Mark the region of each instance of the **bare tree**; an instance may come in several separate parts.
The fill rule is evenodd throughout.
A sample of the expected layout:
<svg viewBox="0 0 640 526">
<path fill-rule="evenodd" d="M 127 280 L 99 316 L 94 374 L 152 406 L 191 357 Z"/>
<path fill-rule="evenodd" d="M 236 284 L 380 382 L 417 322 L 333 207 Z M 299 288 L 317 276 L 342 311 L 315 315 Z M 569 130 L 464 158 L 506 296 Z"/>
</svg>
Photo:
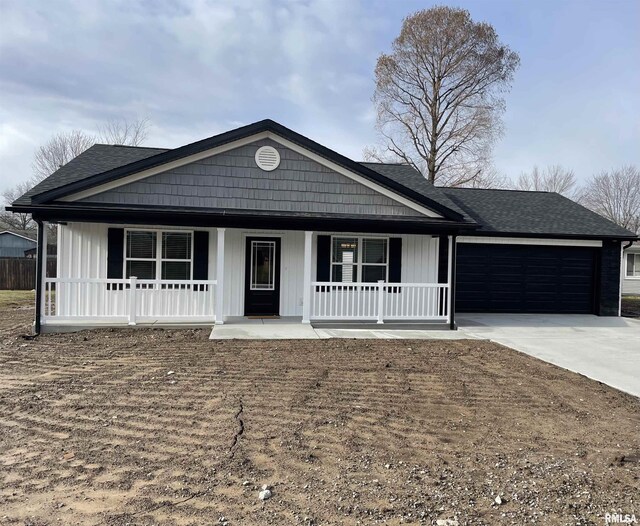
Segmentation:
<svg viewBox="0 0 640 526">
<path fill-rule="evenodd" d="M 55 135 L 46 143 L 37 149 L 34 157 L 33 166 L 33 184 L 41 181 L 50 175 L 72 159 L 83 152 L 95 143 L 95 137 L 88 134 L 80 130 L 75 130 L 68 132 L 62 132 Z"/>
<path fill-rule="evenodd" d="M 101 141 L 107 144 L 138 146 L 142 144 L 146 139 L 148 135 L 148 129 L 150 125 L 148 118 L 144 118 L 131 121 L 125 119 L 115 120 L 111 120 L 99 127 L 99 137 Z"/>
<path fill-rule="evenodd" d="M 513 185 L 512 180 L 507 177 L 504 173 L 500 172 L 492 165 L 488 165 L 478 172 L 477 176 L 465 183 L 456 186 L 471 188 L 488 189 L 509 189 Z"/>
<path fill-rule="evenodd" d="M 2 212 L 0 214 L 0 221 L 8 227 L 17 230 L 28 230 L 35 227 L 30 214 L 26 213 L 15 213 L 8 212 L 2 208 Z M 22 182 L 11 188 L 4 190 L 2 196 L 5 205 L 9 205 L 18 198 L 28 191 L 32 186 L 30 182 Z"/>
<path fill-rule="evenodd" d="M 559 165 L 552 165 L 541 169 L 537 166 L 534 166 L 531 172 L 521 174 L 516 182 L 515 187 L 521 190 L 538 191 L 555 192 L 570 197 L 575 197 L 577 184 L 574 172 Z"/>
<path fill-rule="evenodd" d="M 604 217 L 633 232 L 640 233 L 640 171 L 637 166 L 628 165 L 609 171 L 604 171 L 592 177 L 585 186 L 581 195 L 581 202 L 586 206 Z"/>
<path fill-rule="evenodd" d="M 503 93 L 508 90 L 519 63 L 518 55 L 500 42 L 494 29 L 490 24 L 473 22 L 467 10 L 448 7 L 435 7 L 412 14 L 404 20 L 400 34 L 393 42 L 391 54 L 382 54 L 378 59 L 375 71 L 376 85 L 374 100 L 377 111 L 377 127 L 383 146 L 377 149 L 377 155 L 383 155 L 387 152 L 419 169 L 431 182 L 451 186 L 466 184 L 479 176 L 489 160 L 492 144 L 501 133 L 500 116 L 504 109 Z"/>
<path fill-rule="evenodd" d="M 49 176 L 93 145 L 96 141 L 96 137 L 81 130 L 73 130 L 73 131 L 57 133 L 46 143 L 36 150 L 33 163 L 33 175 L 31 179 L 4 191 L 2 195 L 5 205 L 9 205 L 35 185 Z M 113 144 L 138 146 L 146 139 L 149 122 L 146 118 L 133 121 L 124 120 L 113 120 L 100 127 L 100 137 L 103 141 Z M 23 230 L 34 227 L 30 214 L 12 214 L 3 210 L 0 214 L 0 220 L 9 227 Z M 50 233 L 55 234 L 54 229 Z"/>
</svg>

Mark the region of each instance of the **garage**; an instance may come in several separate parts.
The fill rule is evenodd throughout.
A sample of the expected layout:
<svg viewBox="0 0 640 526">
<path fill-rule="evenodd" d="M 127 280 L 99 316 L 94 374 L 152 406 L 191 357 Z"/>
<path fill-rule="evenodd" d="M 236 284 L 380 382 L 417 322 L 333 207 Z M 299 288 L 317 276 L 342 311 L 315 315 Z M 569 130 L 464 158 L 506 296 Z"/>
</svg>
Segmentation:
<svg viewBox="0 0 640 526">
<path fill-rule="evenodd" d="M 596 312 L 596 282 L 599 248 L 582 247 L 469 243 L 459 243 L 457 247 L 456 310 L 460 312 L 548 313 L 563 313 L 588 314 Z"/>
</svg>

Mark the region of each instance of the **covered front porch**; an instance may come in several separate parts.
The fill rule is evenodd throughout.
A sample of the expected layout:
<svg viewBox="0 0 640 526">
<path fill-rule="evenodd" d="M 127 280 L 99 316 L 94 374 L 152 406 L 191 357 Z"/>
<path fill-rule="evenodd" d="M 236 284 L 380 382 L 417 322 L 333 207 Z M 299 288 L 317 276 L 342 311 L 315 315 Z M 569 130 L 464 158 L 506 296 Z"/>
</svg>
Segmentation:
<svg viewBox="0 0 640 526">
<path fill-rule="evenodd" d="M 231 323 L 240 319 L 253 320 L 280 318 L 314 326 L 333 323 L 376 324 L 430 323 L 455 328 L 453 301 L 453 270 L 455 266 L 455 235 L 406 233 L 348 232 L 218 227 L 206 228 L 184 225 L 153 225 L 82 222 L 65 222 L 58 225 L 58 277 L 47 277 L 45 266 L 39 265 L 36 324 L 45 331 L 104 326 L 187 326 Z M 39 263 L 46 243 L 47 223 L 40 222 Z"/>
</svg>

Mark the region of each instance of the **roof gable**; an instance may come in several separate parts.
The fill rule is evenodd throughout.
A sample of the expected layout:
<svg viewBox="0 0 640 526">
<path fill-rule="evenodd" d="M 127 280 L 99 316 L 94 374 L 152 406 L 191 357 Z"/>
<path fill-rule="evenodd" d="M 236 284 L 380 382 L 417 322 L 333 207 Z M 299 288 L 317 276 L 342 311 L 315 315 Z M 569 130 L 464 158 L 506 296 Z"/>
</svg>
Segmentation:
<svg viewBox="0 0 640 526">
<path fill-rule="evenodd" d="M 254 140 L 261 136 L 286 141 L 286 145 L 295 148 L 301 148 L 318 158 L 348 171 L 358 177 L 396 194 L 402 200 L 409 200 L 429 209 L 446 218 L 458 221 L 463 218 L 462 214 L 439 201 L 438 194 L 446 202 L 446 198 L 435 189 L 431 195 L 406 186 L 365 165 L 353 161 L 271 120 L 265 120 L 172 150 L 155 149 L 149 156 L 141 151 L 141 157 L 127 164 L 117 166 L 79 178 L 74 178 L 73 173 L 77 167 L 82 168 L 83 160 L 79 158 L 73 166 L 66 170 L 67 165 L 46 180 L 16 202 L 18 205 L 37 204 L 43 204 L 62 199 L 69 200 L 70 196 L 118 180 L 146 170 L 157 168 L 162 171 L 172 168 L 171 163 L 178 163 L 186 158 L 192 159 L 200 155 L 204 157 L 211 155 L 212 149 L 224 150 L 225 146 L 243 140 Z M 83 159 L 88 161 L 92 156 L 88 155 Z M 59 174 L 64 169 L 64 174 Z"/>
<path fill-rule="evenodd" d="M 132 181 L 105 189 L 74 201 L 83 203 L 132 206 L 229 210 L 251 210 L 359 216 L 369 215 L 412 218 L 437 215 L 410 200 L 402 200 L 389 191 L 381 191 L 368 181 L 362 182 L 348 172 L 342 173 L 272 139 L 264 138 L 226 151 L 144 177 L 134 177 Z M 273 146 L 280 154 L 280 164 L 274 171 L 263 171 L 256 165 L 255 154 L 261 146 Z"/>
<path fill-rule="evenodd" d="M 29 235 L 21 234 L 20 233 L 9 230 L 5 230 L 0 232 L 0 236 L 14 236 L 33 243 L 37 243 L 36 242 L 35 238 L 34 240 L 35 234 L 30 235 L 34 237 L 29 237 Z"/>
</svg>

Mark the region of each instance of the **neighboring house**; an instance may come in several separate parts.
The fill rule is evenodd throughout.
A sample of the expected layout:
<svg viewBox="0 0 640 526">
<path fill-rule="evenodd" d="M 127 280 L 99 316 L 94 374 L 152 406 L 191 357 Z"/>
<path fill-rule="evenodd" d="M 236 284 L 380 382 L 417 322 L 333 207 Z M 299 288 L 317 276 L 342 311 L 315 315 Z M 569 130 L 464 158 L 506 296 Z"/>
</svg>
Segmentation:
<svg viewBox="0 0 640 526">
<path fill-rule="evenodd" d="M 640 295 L 640 243 L 636 242 L 624 251 L 623 262 L 623 275 L 622 294 L 629 294 Z"/>
<path fill-rule="evenodd" d="M 7 230 L 0 232 L 0 258 L 25 258 L 25 251 L 37 247 L 37 243 L 32 233 L 25 232 L 18 232 Z"/>
<path fill-rule="evenodd" d="M 9 210 L 32 213 L 46 242 L 45 222 L 58 222 L 58 278 L 39 277 L 36 327 L 83 326 L 164 323 L 223 323 L 232 316 L 296 316 L 303 323 L 354 321 L 414 321 L 444 323 L 455 329 L 455 312 L 589 313 L 619 316 L 621 243 L 637 236 L 556 193 L 436 188 L 408 165 L 355 162 L 269 119 L 171 150 L 94 145 L 16 201 Z"/>
</svg>

